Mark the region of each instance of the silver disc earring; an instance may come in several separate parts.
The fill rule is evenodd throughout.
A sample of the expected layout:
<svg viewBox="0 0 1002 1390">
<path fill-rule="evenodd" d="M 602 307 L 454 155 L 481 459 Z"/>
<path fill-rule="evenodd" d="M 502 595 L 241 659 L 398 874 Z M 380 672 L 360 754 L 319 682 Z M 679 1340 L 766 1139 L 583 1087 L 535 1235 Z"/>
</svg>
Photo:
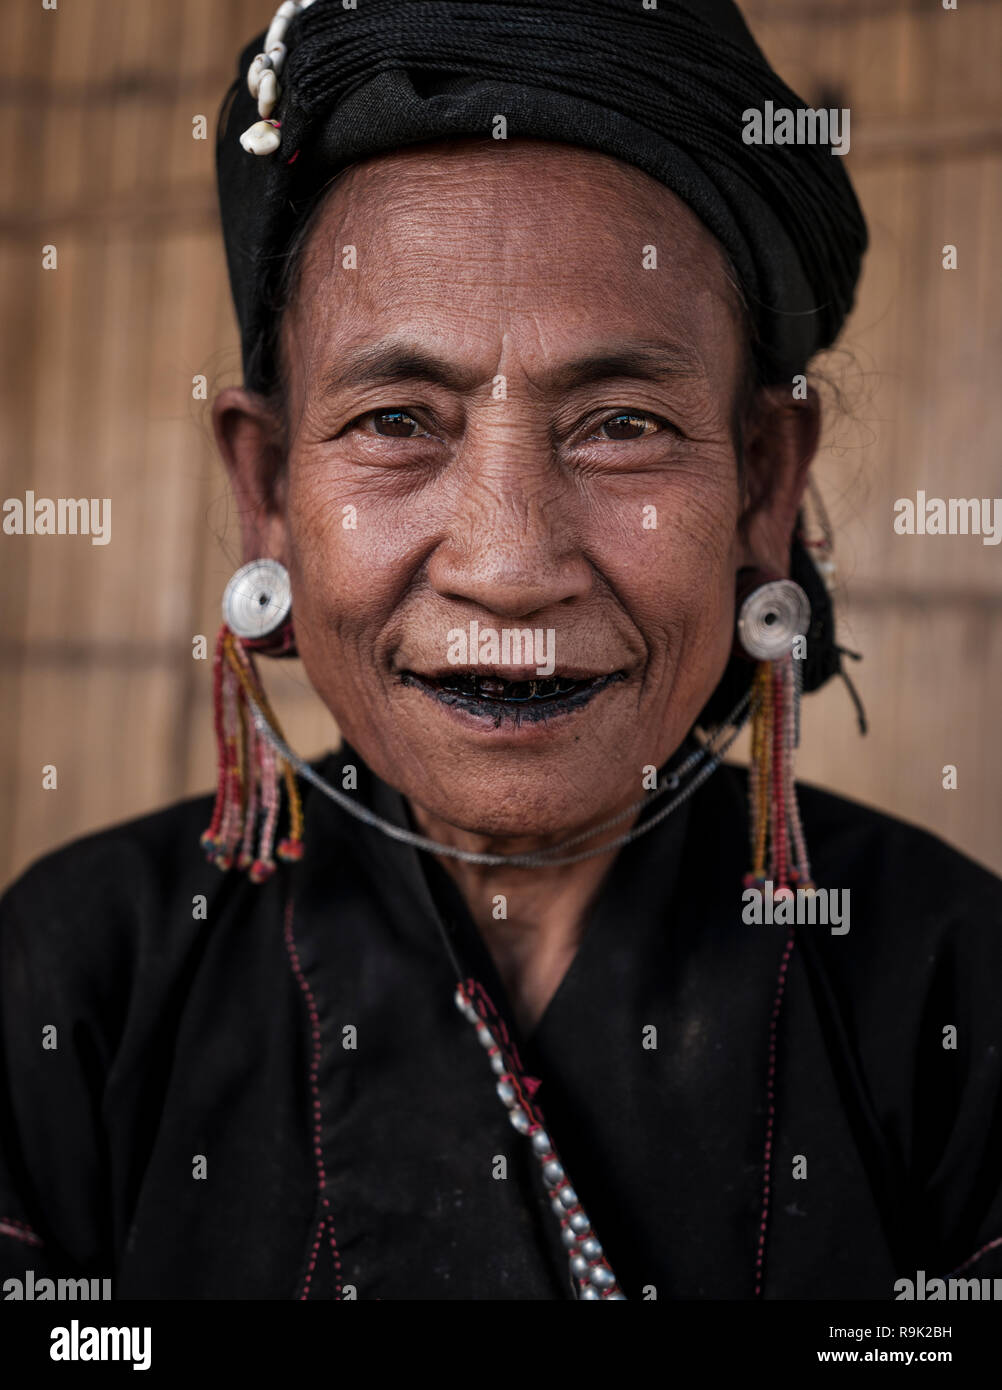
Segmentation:
<svg viewBox="0 0 1002 1390">
<path fill-rule="evenodd" d="M 768 578 L 748 589 L 740 603 L 737 622 L 737 636 L 741 647 L 747 656 L 756 661 L 775 661 L 790 653 L 796 636 L 806 636 L 810 623 L 811 610 L 807 594 L 795 581 L 784 578 Z"/>
<path fill-rule="evenodd" d="M 273 559 L 261 558 L 247 563 L 235 572 L 226 586 L 222 602 L 223 621 L 236 636 L 256 646 L 280 631 L 288 620 L 291 610 L 291 587 L 288 572 L 281 563 Z"/>
</svg>

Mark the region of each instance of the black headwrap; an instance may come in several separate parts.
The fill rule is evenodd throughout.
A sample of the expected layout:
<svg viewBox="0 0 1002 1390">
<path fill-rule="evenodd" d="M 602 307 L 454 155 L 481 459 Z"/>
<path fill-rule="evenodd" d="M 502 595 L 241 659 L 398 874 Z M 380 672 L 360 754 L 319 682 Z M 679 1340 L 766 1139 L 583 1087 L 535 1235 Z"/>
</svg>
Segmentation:
<svg viewBox="0 0 1002 1390">
<path fill-rule="evenodd" d="M 508 138 L 535 138 L 586 147 L 620 158 L 663 182 L 691 207 L 729 253 L 753 319 L 759 375 L 767 381 L 789 381 L 816 351 L 833 343 L 850 308 L 866 242 L 866 226 L 840 158 L 825 144 L 744 144 L 744 111 L 805 107 L 768 65 L 731 0 L 660 0 L 649 10 L 638 0 L 364 0 L 349 10 L 338 0 L 316 0 L 289 23 L 277 109 L 282 144 L 270 155 L 256 156 L 241 147 L 239 136 L 260 118 L 247 84 L 247 71 L 266 40 L 264 30 L 246 46 L 220 114 L 217 141 L 219 198 L 230 279 L 240 327 L 245 383 L 266 392 L 274 385 L 274 292 L 288 245 L 334 172 L 367 156 L 434 139 L 491 135 L 497 115 L 506 117 Z M 794 575 L 807 587 L 818 626 L 809 643 L 805 688 L 818 687 L 839 665 L 827 592 L 798 542 L 794 555 Z"/>
</svg>

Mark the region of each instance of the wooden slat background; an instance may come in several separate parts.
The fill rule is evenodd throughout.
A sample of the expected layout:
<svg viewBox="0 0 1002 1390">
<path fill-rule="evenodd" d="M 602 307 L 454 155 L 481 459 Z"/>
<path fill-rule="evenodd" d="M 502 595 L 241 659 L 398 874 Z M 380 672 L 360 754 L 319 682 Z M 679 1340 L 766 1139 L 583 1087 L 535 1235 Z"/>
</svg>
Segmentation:
<svg viewBox="0 0 1002 1390">
<path fill-rule="evenodd" d="M 226 487 L 212 444 L 207 402 L 192 399 L 192 377 L 207 374 L 210 394 L 239 377 L 239 357 L 216 218 L 211 129 L 240 46 L 271 18 L 272 0 L 62 0 L 53 12 L 36 0 L 6 0 L 0 246 L 2 497 L 112 497 L 113 543 L 98 548 L 82 537 L 0 537 L 0 711 L 0 880 L 7 881 L 38 853 L 81 833 L 210 787 L 214 770 L 208 700 L 209 664 L 191 660 L 192 636 L 214 634 L 221 590 L 238 559 Z M 786 79 L 812 103 L 852 108 L 850 167 L 873 234 L 858 309 L 824 371 L 844 392 L 847 411 L 832 421 L 817 472 L 837 530 L 842 641 L 866 654 L 853 671 L 873 728 L 861 741 L 844 688 L 834 684 L 806 706 L 802 776 L 928 826 L 1002 872 L 1002 550 L 972 537 L 895 537 L 891 503 L 923 487 L 930 496 L 1002 496 L 998 241 L 1002 203 L 1002 101 L 998 79 L 1002 8 L 995 0 L 961 0 L 955 13 L 931 0 L 748 0 L 745 9 L 764 49 Z M 295 747 L 312 754 L 334 741 L 333 723 L 295 664 L 271 663 L 269 682 Z M 941 246 L 959 247 L 959 270 L 941 269 Z M 58 271 L 41 270 L 41 248 L 58 246 Z M 58 766 L 58 790 L 42 790 L 42 765 Z M 210 139 L 192 140 L 192 117 L 208 117 Z M 958 766 L 958 790 L 942 789 L 942 767 Z"/>
</svg>

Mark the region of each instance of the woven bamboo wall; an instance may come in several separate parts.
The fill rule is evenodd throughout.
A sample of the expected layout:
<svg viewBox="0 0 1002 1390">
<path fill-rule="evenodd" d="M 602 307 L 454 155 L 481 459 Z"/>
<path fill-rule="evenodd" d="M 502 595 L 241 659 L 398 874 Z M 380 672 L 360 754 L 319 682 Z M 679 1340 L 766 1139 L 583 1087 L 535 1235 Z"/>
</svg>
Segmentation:
<svg viewBox="0 0 1002 1390">
<path fill-rule="evenodd" d="M 212 447 L 207 401 L 193 398 L 193 377 L 206 375 L 209 397 L 240 374 L 215 208 L 212 129 L 239 47 L 271 17 L 272 0 L 63 0 L 51 11 L 38 0 L 7 0 L 0 281 L 3 329 L 1 497 L 112 497 L 112 544 L 94 547 L 85 536 L 0 536 L 2 765 L 0 881 L 58 842 L 210 786 L 214 770 L 208 708 L 209 663 L 192 660 L 192 637 L 215 632 L 220 592 L 237 559 L 225 484 Z M 891 526 L 893 500 L 924 488 L 930 496 L 1002 497 L 998 231 L 1002 206 L 1002 106 L 997 77 L 1002 9 L 994 0 L 962 0 L 954 13 L 929 0 L 749 0 L 746 9 L 763 46 L 786 79 L 813 103 L 851 107 L 851 168 L 874 240 L 857 309 L 845 337 L 852 362 L 837 354 L 827 369 L 846 388 L 850 413 L 833 428 L 818 471 L 837 531 L 843 641 L 867 656 L 854 671 L 873 729 L 860 741 L 845 690 L 830 687 L 807 705 L 803 776 L 926 825 L 1002 871 L 1002 741 L 998 729 L 1002 668 L 1002 550 L 972 537 L 896 537 Z M 271 689 L 296 747 L 313 754 L 334 740 L 332 722 L 295 665 L 269 666 Z M 941 269 L 943 244 L 958 246 L 958 270 Z M 942 789 L 943 765 L 958 766 L 958 790 Z M 43 246 L 57 246 L 58 269 L 42 270 Z M 56 765 L 57 789 L 43 790 L 42 766 Z M 210 138 L 192 139 L 192 121 L 205 115 Z"/>
</svg>

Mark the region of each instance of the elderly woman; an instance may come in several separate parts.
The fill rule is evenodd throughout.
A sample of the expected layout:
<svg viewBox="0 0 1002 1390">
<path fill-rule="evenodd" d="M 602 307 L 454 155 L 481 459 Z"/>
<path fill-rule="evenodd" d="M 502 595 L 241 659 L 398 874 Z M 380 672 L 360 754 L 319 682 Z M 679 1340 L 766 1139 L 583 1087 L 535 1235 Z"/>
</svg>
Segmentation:
<svg viewBox="0 0 1002 1390">
<path fill-rule="evenodd" d="M 384 4 L 287 3 L 243 53 L 218 129 L 222 217 L 246 378 L 214 401 L 215 433 L 239 503 L 245 564 L 228 588 L 215 670 L 220 792 L 83 840 L 34 866 L 3 902 L 4 1105 L 0 1240 L 4 1270 L 111 1276 L 118 1298 L 362 1299 L 895 1298 L 904 1280 L 1002 1272 L 1002 1030 L 992 982 L 1002 968 L 1002 884 L 928 834 L 819 791 L 794 787 L 801 695 L 840 669 L 830 604 L 809 553 L 803 500 L 819 430 L 819 402 L 803 376 L 812 353 L 832 343 L 851 304 L 866 232 L 839 156 L 822 145 L 747 142 L 747 110 L 804 109 L 762 58 L 730 0 Z M 285 742 L 258 657 L 294 651 L 346 740 L 339 753 L 306 765 Z M 750 777 L 721 757 L 747 720 L 754 726 Z"/>
</svg>

